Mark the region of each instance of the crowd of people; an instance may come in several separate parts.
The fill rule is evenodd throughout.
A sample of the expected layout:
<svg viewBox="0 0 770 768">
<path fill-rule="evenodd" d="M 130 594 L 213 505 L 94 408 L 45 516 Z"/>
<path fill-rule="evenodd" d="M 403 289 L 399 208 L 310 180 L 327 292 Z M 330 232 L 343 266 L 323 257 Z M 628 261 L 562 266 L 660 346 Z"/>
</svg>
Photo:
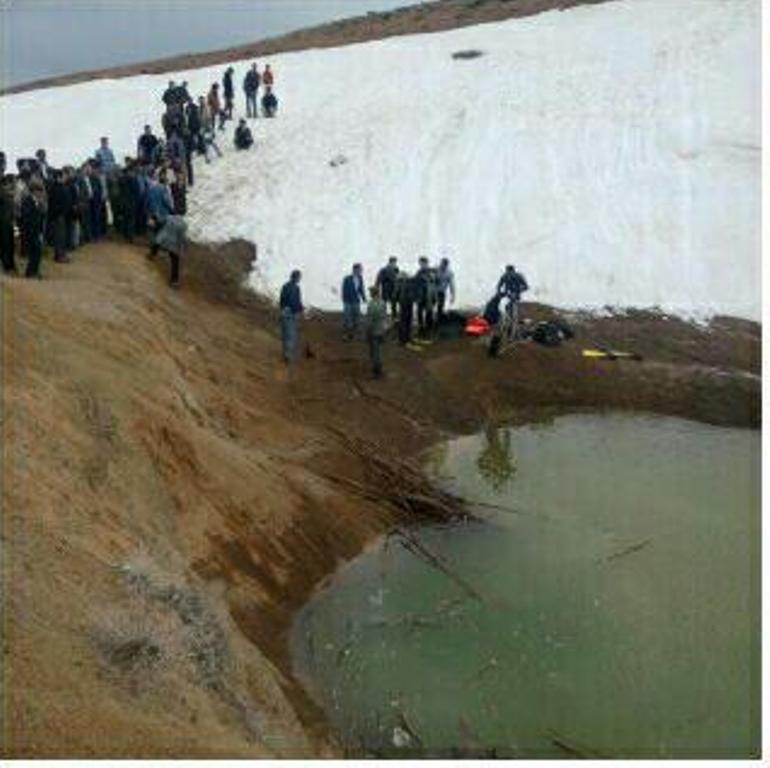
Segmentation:
<svg viewBox="0 0 770 768">
<path fill-rule="evenodd" d="M 343 338 L 348 341 L 355 340 L 363 320 L 373 378 L 383 377 L 382 347 L 390 329 L 395 327 L 399 344 L 408 349 L 419 351 L 436 338 L 438 330 L 446 321 L 448 307 L 454 303 L 456 295 L 455 277 L 448 258 L 442 258 L 437 266 L 431 266 L 427 257 L 419 257 L 417 270 L 413 275 L 399 268 L 397 257 L 392 256 L 378 272 L 373 285 L 366 291 L 363 266 L 359 263 L 353 264 L 351 272 L 342 281 L 341 292 L 343 316 Z M 507 327 L 514 333 L 517 326 L 521 295 L 529 289 L 526 279 L 513 265 L 508 265 L 498 283 L 494 297 L 488 303 L 484 311 L 491 325 L 499 327 L 502 316 L 508 320 Z M 281 291 L 279 302 L 284 362 L 291 364 L 296 361 L 299 343 L 299 322 L 304 310 L 300 290 L 301 271 L 295 269 Z M 361 305 L 367 305 L 365 317 Z"/>
<path fill-rule="evenodd" d="M 18 158 L 15 173 L 8 172 L 6 155 L 0 151 L 0 260 L 5 274 L 18 275 L 17 255 L 26 261 L 25 277 L 42 279 L 41 264 L 45 247 L 49 246 L 57 263 L 67 263 L 80 246 L 106 237 L 110 226 L 128 242 L 148 235 L 150 242 L 149 257 L 166 250 L 170 258 L 170 286 L 179 287 L 180 263 L 186 233 L 187 189 L 193 186 L 195 157 L 211 162 L 213 156 L 222 157 L 216 134 L 225 130 L 227 121 L 233 119 L 235 95 L 233 66 L 226 68 L 221 82 L 224 100 L 220 100 L 220 83 L 213 83 L 207 94 L 192 99 L 186 83 L 170 82 L 163 94 L 162 137 L 157 136 L 147 124 L 137 141 L 136 154 L 118 162 L 106 136 L 102 138 L 92 156 L 79 164 L 50 167 L 45 149 L 39 149 L 32 158 Z M 275 76 L 269 64 L 260 72 L 257 63 L 250 67 L 243 82 L 247 119 L 258 118 L 257 104 L 261 103 L 263 117 L 275 117 L 279 103 L 274 91 Z M 254 146 L 254 138 L 244 118 L 233 133 L 234 148 L 241 150 Z"/>
<path fill-rule="evenodd" d="M 162 250 L 169 254 L 171 287 L 180 286 L 180 261 L 186 237 L 187 188 L 193 186 L 195 158 L 202 158 L 209 164 L 214 156 L 222 156 L 216 137 L 234 117 L 235 100 L 234 67 L 228 66 L 220 82 L 213 83 L 207 94 L 192 99 L 186 82 L 170 81 L 163 94 L 162 139 L 147 124 L 137 141 L 135 156 L 118 163 L 107 137 L 102 137 L 92 156 L 79 165 L 52 169 L 42 148 L 31 158 L 17 160 L 17 174 L 7 173 L 5 153 L 0 152 L 0 258 L 5 273 L 17 274 L 15 229 L 19 234 L 19 253 L 26 261 L 25 277 L 40 279 L 44 245 L 50 245 L 55 262 L 66 263 L 81 245 L 105 238 L 110 220 L 115 231 L 130 243 L 138 236 L 149 238 L 148 258 L 153 258 Z M 416 351 L 434 340 L 456 295 L 455 277 L 447 257 L 432 267 L 426 257 L 420 257 L 415 274 L 400 269 L 397 258 L 391 256 L 367 291 L 362 265 L 356 262 L 342 283 L 343 335 L 349 341 L 357 337 L 363 319 L 374 378 L 383 376 L 382 346 L 391 328 L 396 330 L 399 344 Z M 277 114 L 278 101 L 273 90 L 275 77 L 269 64 L 261 73 L 254 63 L 243 78 L 246 118 L 240 118 L 232 136 L 235 150 L 248 151 L 255 143 L 248 121 L 262 116 L 270 119 Z M 284 361 L 289 365 L 296 360 L 299 342 L 299 320 L 304 311 L 300 290 L 301 272 L 295 269 L 281 291 L 279 300 Z M 483 314 L 492 326 L 501 327 L 501 317 L 508 320 L 507 328 L 517 328 L 520 296 L 528 287 L 525 278 L 509 264 Z M 504 314 L 499 310 L 503 300 L 507 302 Z"/>
</svg>

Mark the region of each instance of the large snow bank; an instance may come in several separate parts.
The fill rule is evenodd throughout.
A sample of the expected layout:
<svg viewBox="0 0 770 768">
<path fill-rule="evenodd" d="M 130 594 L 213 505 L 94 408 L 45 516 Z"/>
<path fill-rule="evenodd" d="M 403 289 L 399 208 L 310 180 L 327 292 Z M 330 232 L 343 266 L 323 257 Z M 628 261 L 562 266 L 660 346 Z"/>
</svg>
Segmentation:
<svg viewBox="0 0 770 768">
<path fill-rule="evenodd" d="M 651 306 L 686 315 L 717 312 L 760 319 L 760 3 L 755 0 L 623 0 L 432 35 L 411 36 L 329 50 L 314 50 L 271 57 L 282 107 L 279 119 L 256 123 L 257 151 L 236 154 L 225 139 L 226 158 L 207 167 L 199 162 L 189 218 L 193 237 L 214 242 L 242 236 L 259 245 L 255 285 L 274 293 L 294 266 L 303 269 L 305 300 L 320 307 L 339 307 L 339 282 L 354 260 L 362 261 L 370 277 L 391 253 L 412 269 L 419 254 L 450 257 L 456 270 L 460 304 L 480 304 L 488 298 L 505 263 L 514 262 L 530 279 L 531 298 L 566 307 Z M 80 158 L 96 149 L 99 135 L 108 134 L 119 153 L 131 152 L 143 123 L 159 124 L 159 95 L 170 76 L 147 76 L 26 93 L 0 99 L 1 140 L 11 158 L 45 145 L 54 164 Z M 223 67 L 173 75 L 190 82 L 192 93 L 203 93 Z M 457 62 L 451 53 L 472 48 L 484 51 L 483 57 Z M 348 161 L 333 167 L 329 162 L 341 154 Z M 246 67 L 235 65 L 239 81 Z"/>
</svg>

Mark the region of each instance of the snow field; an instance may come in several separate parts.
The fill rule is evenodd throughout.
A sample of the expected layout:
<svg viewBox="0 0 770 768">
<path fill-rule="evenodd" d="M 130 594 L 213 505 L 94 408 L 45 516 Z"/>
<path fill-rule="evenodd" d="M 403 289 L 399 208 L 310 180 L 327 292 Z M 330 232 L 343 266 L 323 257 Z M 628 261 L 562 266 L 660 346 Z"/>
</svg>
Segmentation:
<svg viewBox="0 0 770 768">
<path fill-rule="evenodd" d="M 481 305 L 488 299 L 505 264 L 514 262 L 530 280 L 529 298 L 567 308 L 652 307 L 689 317 L 718 313 L 756 319 L 760 318 L 760 3 L 755 0 L 622 0 L 436 34 L 411 36 L 333 49 L 270 56 L 281 106 L 277 120 L 252 122 L 257 150 L 238 154 L 232 147 L 232 124 L 220 144 L 227 156 L 207 166 L 198 161 L 188 217 L 193 238 L 216 243 L 240 236 L 258 244 L 258 265 L 252 277 L 255 286 L 275 296 L 293 267 L 302 268 L 305 303 L 338 309 L 340 282 L 354 261 L 361 261 L 370 281 L 389 255 L 397 255 L 403 268 L 416 269 L 417 256 L 450 257 L 457 277 L 459 305 Z M 44 145 L 53 164 L 83 159 L 95 150 L 100 135 L 109 135 L 117 156 L 134 153 L 136 138 L 147 121 L 160 131 L 161 93 L 168 79 L 187 80 L 196 97 L 221 77 L 224 67 L 83 84 L 0 98 L 0 140 L 11 161 Z M 246 113 L 240 83 L 249 62 L 236 62 L 236 116 Z M 485 52 L 481 58 L 453 61 L 452 52 L 473 48 Z M 334 167 L 329 162 L 340 155 L 347 161 Z"/>
</svg>

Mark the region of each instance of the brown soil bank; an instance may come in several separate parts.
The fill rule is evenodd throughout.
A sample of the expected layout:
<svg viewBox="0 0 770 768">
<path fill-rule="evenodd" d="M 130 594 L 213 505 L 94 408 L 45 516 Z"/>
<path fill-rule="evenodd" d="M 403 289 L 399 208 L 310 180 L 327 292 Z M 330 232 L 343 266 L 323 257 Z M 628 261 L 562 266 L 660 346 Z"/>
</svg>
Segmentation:
<svg viewBox="0 0 770 768">
<path fill-rule="evenodd" d="M 281 364 L 274 310 L 238 287 L 252 255 L 245 245 L 234 245 L 215 255 L 194 247 L 186 260 L 181 292 L 168 291 L 159 265 L 146 261 L 140 248 L 109 243 L 80 250 L 73 265 L 48 265 L 44 282 L 2 278 L 3 390 L 3 755 L 19 757 L 303 757 L 336 754 L 321 717 L 291 676 L 285 641 L 291 615 L 323 577 L 397 520 L 431 511 L 412 502 L 387 469 L 440 437 L 478 429 L 489 421 L 527 419 L 533 407 L 642 409 L 729 425 L 760 425 L 760 329 L 754 324 L 720 319 L 705 330 L 647 315 L 580 321 L 574 342 L 554 350 L 526 344 L 499 361 L 488 360 L 482 347 L 464 338 L 435 344 L 421 355 L 390 345 L 386 351 L 387 380 L 370 382 L 362 343 L 341 343 L 338 317 L 308 319 L 303 332 L 315 357 L 304 359 L 290 376 Z M 584 360 L 579 349 L 597 341 L 641 352 L 645 362 Z"/>
<path fill-rule="evenodd" d="M 337 47 L 396 36 L 443 31 L 477 24 L 530 16 L 553 10 L 567 10 L 576 6 L 598 4 L 614 0 L 438 0 L 381 13 L 372 13 L 297 31 L 278 37 L 226 49 L 200 53 L 188 53 L 153 61 L 52 77 L 0 90 L 0 95 L 84 82 L 99 78 L 119 78 L 145 74 L 157 74 L 213 66 L 241 59 L 260 58 L 279 53 L 319 48 Z"/>
</svg>

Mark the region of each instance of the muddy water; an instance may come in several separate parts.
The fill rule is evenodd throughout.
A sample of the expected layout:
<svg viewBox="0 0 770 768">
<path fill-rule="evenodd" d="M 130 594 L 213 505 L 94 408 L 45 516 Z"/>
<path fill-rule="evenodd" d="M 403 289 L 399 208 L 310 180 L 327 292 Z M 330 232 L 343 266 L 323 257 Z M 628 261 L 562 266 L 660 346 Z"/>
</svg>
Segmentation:
<svg viewBox="0 0 770 768">
<path fill-rule="evenodd" d="M 502 508 L 478 507 L 486 522 L 450 528 L 425 528 L 389 537 L 341 571 L 299 616 L 292 635 L 297 669 L 324 706 L 342 741 L 353 750 L 379 754 L 495 754 L 499 756 L 724 757 L 747 756 L 759 748 L 759 639 L 760 433 L 710 427 L 680 420 L 637 416 L 580 415 L 560 417 L 551 423 L 456 440 L 433 451 L 429 463 L 442 482 L 468 497 Z"/>
</svg>

